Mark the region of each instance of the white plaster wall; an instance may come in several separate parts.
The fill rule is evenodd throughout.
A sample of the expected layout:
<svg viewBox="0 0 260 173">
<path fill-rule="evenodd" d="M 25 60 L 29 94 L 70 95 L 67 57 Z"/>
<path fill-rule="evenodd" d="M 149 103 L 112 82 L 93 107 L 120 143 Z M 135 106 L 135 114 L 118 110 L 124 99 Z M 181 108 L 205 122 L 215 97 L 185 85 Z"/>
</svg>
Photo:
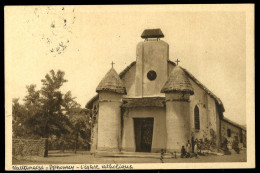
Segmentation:
<svg viewBox="0 0 260 173">
<path fill-rule="evenodd" d="M 216 110 L 216 105 L 215 100 L 211 97 L 202 89 L 194 82 L 190 79 L 190 81 L 194 89 L 194 93 L 195 94 L 190 97 L 190 120 L 191 131 L 194 135 L 194 139 L 202 139 L 206 138 L 210 139 L 210 129 L 212 128 L 217 134 L 217 141 L 219 137 L 219 116 L 217 111 Z M 198 106 L 200 115 L 200 130 L 198 131 L 195 130 L 194 119 L 194 109 L 196 105 Z M 217 143 L 219 142 L 218 140 Z"/>
<path fill-rule="evenodd" d="M 119 94 L 108 92 L 100 92 L 99 95 L 99 106 L 98 127 L 98 134 L 97 139 L 98 137 L 97 149 L 100 151 L 104 150 L 105 151 L 118 151 L 121 139 L 121 112 L 122 96 Z"/>
<path fill-rule="evenodd" d="M 90 152 L 93 153 L 96 151 L 97 147 L 97 123 L 95 123 L 92 128 L 91 135 L 91 141 L 92 139 L 91 143 L 91 147 Z"/>
<path fill-rule="evenodd" d="M 139 42 L 137 45 L 136 50 L 136 65 L 135 82 L 135 96 L 142 97 L 143 95 L 143 85 L 142 87 L 143 79 L 143 57 L 142 59 L 143 55 L 143 42 Z"/>
<path fill-rule="evenodd" d="M 123 96 L 125 97 L 135 97 L 135 85 L 136 69 L 136 65 L 133 65 L 121 79 L 125 86 L 127 93 L 128 94 Z"/>
<path fill-rule="evenodd" d="M 175 66 L 170 63 L 168 63 L 168 77 L 170 75 Z"/>
<path fill-rule="evenodd" d="M 216 132 L 218 124 L 217 123 L 218 114 L 217 113 L 215 100 L 209 96 L 208 97 L 208 104 L 209 118 L 210 122 L 209 120 L 209 128 L 211 128 L 215 130 Z"/>
<path fill-rule="evenodd" d="M 242 130 L 239 128 L 230 124 L 231 123 L 227 123 L 226 121 L 221 120 L 221 135 L 227 139 L 231 144 L 234 138 L 234 136 L 237 136 L 239 140 L 240 143 L 241 133 L 242 135 Z M 231 137 L 228 137 L 227 133 L 227 129 L 230 129 L 231 131 Z"/>
<path fill-rule="evenodd" d="M 169 51 L 169 45 L 165 42 L 161 40 L 157 41 L 146 41 L 142 42 L 137 45 L 137 52 L 136 83 L 136 96 L 164 96 L 164 94 L 160 93 L 161 89 L 166 81 L 167 79 L 168 74 L 168 70 L 167 65 L 168 67 Z M 150 70 L 154 70 L 157 74 L 157 78 L 156 79 L 151 81 L 147 78 L 147 74 Z"/>
<path fill-rule="evenodd" d="M 206 107 L 207 101 L 206 99 L 204 90 L 203 90 L 195 83 L 191 80 L 190 81 L 194 90 L 194 95 L 191 95 L 190 98 L 190 121 L 191 133 L 192 131 L 194 135 L 194 139 L 208 138 L 209 137 L 209 133 L 208 122 L 209 118 L 208 116 Z M 195 131 L 194 114 L 194 109 L 196 105 L 197 105 L 199 109 L 200 125 L 200 130 Z"/>
<path fill-rule="evenodd" d="M 152 143 L 152 152 L 160 152 L 161 149 L 165 149 L 166 147 L 166 131 L 165 112 L 165 108 L 151 107 L 149 108 L 133 108 L 125 111 L 124 115 L 124 119 L 123 124 L 124 122 L 123 129 L 122 146 L 122 150 L 124 151 L 128 151 L 135 152 L 136 148 L 135 141 L 134 126 L 134 122 L 133 118 L 146 118 L 150 117 L 154 118 L 153 136 Z"/>
<path fill-rule="evenodd" d="M 179 152 L 181 151 L 181 147 L 186 145 L 187 141 L 190 140 L 190 126 L 189 121 L 190 123 L 189 108 L 189 102 L 185 101 L 167 101 L 166 104 L 166 119 L 167 139 L 167 152 Z M 172 97 L 168 98 L 170 97 L 167 93 L 165 98 L 169 99 L 174 98 Z M 175 99 L 177 99 L 176 96 Z"/>
</svg>

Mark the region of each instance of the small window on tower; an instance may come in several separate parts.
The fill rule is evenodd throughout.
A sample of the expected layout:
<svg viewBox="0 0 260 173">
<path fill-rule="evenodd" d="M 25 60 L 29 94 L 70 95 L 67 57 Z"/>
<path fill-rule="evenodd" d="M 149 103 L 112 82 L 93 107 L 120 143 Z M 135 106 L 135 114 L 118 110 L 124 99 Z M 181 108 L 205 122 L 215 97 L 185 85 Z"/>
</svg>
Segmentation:
<svg viewBox="0 0 260 173">
<path fill-rule="evenodd" d="M 157 76 L 156 72 L 152 70 L 147 73 L 147 78 L 152 81 L 153 80 L 155 80 Z"/>
</svg>

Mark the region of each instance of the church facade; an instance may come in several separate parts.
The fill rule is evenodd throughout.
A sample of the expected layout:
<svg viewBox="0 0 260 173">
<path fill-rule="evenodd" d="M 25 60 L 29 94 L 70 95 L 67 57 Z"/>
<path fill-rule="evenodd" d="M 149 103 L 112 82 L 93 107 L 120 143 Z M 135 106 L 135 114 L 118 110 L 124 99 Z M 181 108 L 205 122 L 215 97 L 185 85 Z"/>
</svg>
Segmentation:
<svg viewBox="0 0 260 173">
<path fill-rule="evenodd" d="M 96 88 L 97 95 L 86 104 L 86 108 L 93 110 L 92 121 L 93 122 L 91 152 L 103 151 L 116 152 L 122 151 L 135 152 L 159 152 L 164 149 L 168 152 L 180 152 L 182 146 L 185 146 L 188 141 L 191 143 L 197 139 L 210 139 L 213 135 L 215 138 L 216 146 L 220 146 L 221 140 L 221 120 L 225 110 L 221 100 L 196 79 L 192 74 L 182 67 L 175 63 L 169 60 L 169 45 L 161 39 L 165 36 L 160 29 L 150 29 L 144 31 L 142 35 L 143 41 L 137 44 L 136 53 L 136 60 L 123 70 L 119 75 L 112 66 L 108 72 Z"/>
</svg>

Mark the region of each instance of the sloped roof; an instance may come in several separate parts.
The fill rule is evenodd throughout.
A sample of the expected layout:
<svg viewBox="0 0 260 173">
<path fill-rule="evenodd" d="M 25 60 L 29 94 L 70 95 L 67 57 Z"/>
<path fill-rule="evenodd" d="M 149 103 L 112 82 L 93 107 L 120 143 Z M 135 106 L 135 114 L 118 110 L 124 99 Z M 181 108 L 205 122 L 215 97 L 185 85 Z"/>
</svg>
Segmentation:
<svg viewBox="0 0 260 173">
<path fill-rule="evenodd" d="M 97 100 L 99 95 L 97 94 L 94 96 L 89 100 L 85 106 L 85 108 L 91 109 L 95 100 Z"/>
<path fill-rule="evenodd" d="M 168 79 L 161 90 L 162 93 L 179 92 L 183 92 L 190 93 L 192 96 L 194 93 L 194 91 L 192 86 L 186 74 L 183 70 L 182 68 L 181 68 L 177 65 L 172 71 L 168 78 Z"/>
<path fill-rule="evenodd" d="M 122 107 L 164 107 L 165 105 L 164 106 L 165 98 L 163 97 L 144 97 L 142 98 L 124 98 L 123 101 Z"/>
<path fill-rule="evenodd" d="M 145 29 L 142 34 L 141 37 L 142 38 L 163 38 L 164 36 L 164 35 L 161 30 L 162 29 L 157 28 L 159 29 Z"/>
<path fill-rule="evenodd" d="M 120 79 L 121 78 L 129 71 L 127 70 L 131 70 L 129 69 L 136 64 L 136 61 L 133 61 L 130 65 L 125 68 L 119 75 Z"/>
<path fill-rule="evenodd" d="M 179 67 L 182 68 L 184 72 L 188 75 L 191 80 L 192 80 L 201 88 L 215 100 L 218 105 L 221 109 L 220 109 L 223 113 L 225 110 L 224 106 L 221 100 L 212 92 L 208 89 L 188 71 L 185 68 Z M 133 62 L 122 71 L 119 75 L 120 78 L 122 78 L 129 70 L 130 69 L 136 64 L 136 61 Z M 94 101 L 98 99 L 98 94 L 97 94 L 91 98 L 87 103 L 85 107 L 87 108 L 91 108 L 93 104 Z M 176 64 L 172 61 L 168 60 L 168 63 L 174 65 L 172 66 L 176 66 Z"/>
<path fill-rule="evenodd" d="M 194 76 L 188 71 L 184 68 L 181 67 L 186 74 L 188 75 L 191 80 L 192 80 L 201 88 L 209 95 L 217 102 L 222 112 L 225 112 L 225 109 L 223 104 L 221 100 L 211 91 L 199 81 L 194 77 L 196 76 Z"/>
<path fill-rule="evenodd" d="M 126 94 L 126 89 L 118 74 L 117 73 L 114 68 L 111 68 L 105 76 L 101 81 L 96 89 L 97 92 L 104 91 L 109 91 L 121 94 Z"/>
<path fill-rule="evenodd" d="M 246 127 L 235 122 L 230 120 L 231 119 L 229 119 L 225 117 L 223 117 L 223 120 L 228 123 L 232 125 L 237 127 L 246 131 Z"/>
</svg>

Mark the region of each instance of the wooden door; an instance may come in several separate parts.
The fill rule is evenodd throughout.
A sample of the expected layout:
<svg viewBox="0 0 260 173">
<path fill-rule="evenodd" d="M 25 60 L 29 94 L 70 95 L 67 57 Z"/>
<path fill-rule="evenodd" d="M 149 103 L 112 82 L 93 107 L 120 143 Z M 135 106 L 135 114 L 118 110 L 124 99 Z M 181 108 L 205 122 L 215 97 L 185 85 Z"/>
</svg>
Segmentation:
<svg viewBox="0 0 260 173">
<path fill-rule="evenodd" d="M 154 119 L 152 118 L 134 118 L 135 133 L 136 151 L 137 152 L 151 152 L 152 142 L 153 133 L 153 129 Z"/>
</svg>

